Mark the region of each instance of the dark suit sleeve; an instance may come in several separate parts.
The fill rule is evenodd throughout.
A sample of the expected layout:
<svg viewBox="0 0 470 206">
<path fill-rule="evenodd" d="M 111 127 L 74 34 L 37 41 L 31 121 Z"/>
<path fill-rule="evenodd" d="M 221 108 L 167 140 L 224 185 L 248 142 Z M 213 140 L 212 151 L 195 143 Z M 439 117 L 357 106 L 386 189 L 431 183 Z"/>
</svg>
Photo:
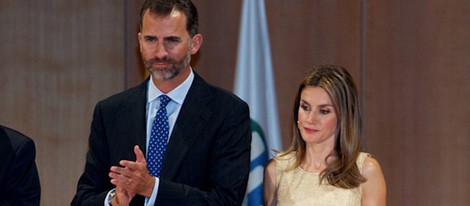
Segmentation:
<svg viewBox="0 0 470 206">
<path fill-rule="evenodd" d="M 161 178 L 156 203 L 156 205 L 189 205 L 241 205 L 245 194 L 250 167 L 251 131 L 248 105 L 241 101 L 230 101 L 225 105 L 223 101 L 211 106 L 218 109 L 214 110 L 215 116 L 208 122 L 207 129 L 202 132 L 201 139 L 209 139 L 209 154 L 206 160 L 201 160 L 190 157 L 193 161 L 187 161 L 181 167 L 194 169 L 194 171 L 187 171 L 192 178 L 204 178 L 205 184 L 203 187 L 194 187 Z M 196 171 L 197 165 L 204 165 L 203 161 L 207 161 L 207 172 L 200 174 Z M 189 150 L 197 150 L 201 148 L 194 146 Z"/>
<path fill-rule="evenodd" d="M 118 98 L 113 98 L 101 101 L 95 106 L 89 139 L 89 149 L 87 153 L 84 171 L 78 182 L 77 188 L 77 192 L 71 203 L 72 206 L 81 205 L 103 205 L 107 194 L 115 186 L 110 183 L 109 173 L 111 165 L 119 165 L 119 160 L 135 160 L 135 156 L 133 152 L 133 145 L 145 146 L 139 143 L 138 138 L 145 142 L 144 119 L 145 121 L 145 98 L 141 98 L 138 105 L 143 105 L 137 109 L 141 113 L 131 110 L 123 109 L 129 107 L 136 108 L 135 104 L 130 104 L 126 107 L 121 98 Z M 132 200 L 131 205 L 139 205 L 143 204 L 143 197 L 138 195 Z M 122 113 L 122 111 L 127 111 L 132 114 L 139 113 L 138 117 L 132 118 Z M 139 125 L 143 129 L 136 129 L 138 132 L 142 130 L 142 134 L 132 131 L 136 126 L 134 125 Z M 143 136 L 141 139 L 135 136 Z M 127 98 L 131 100 L 137 98 Z"/>
<path fill-rule="evenodd" d="M 114 186 L 110 181 L 109 175 L 110 167 L 119 165 L 119 160 L 135 160 L 135 156 L 133 150 L 134 144 L 145 148 L 145 127 L 146 81 L 137 87 L 130 89 L 107 98 L 97 103 L 94 109 L 89 138 L 85 167 L 77 185 L 77 191 L 71 203 L 72 206 L 81 205 L 103 205 L 107 194 Z M 143 200 L 142 196 L 136 196 L 131 203 L 131 205 L 143 205 Z"/>
<path fill-rule="evenodd" d="M 12 152 L 11 157 L 7 162 L 7 169 L 4 177 L 4 181 L 1 186 L 0 203 L 1 206 L 16 205 L 40 205 L 40 185 L 38 173 L 35 161 L 36 152 L 34 143 L 30 138 L 26 138 L 15 132 L 12 132 L 7 135 L 12 135 Z"/>
<path fill-rule="evenodd" d="M 114 187 L 108 182 L 109 162 L 108 149 L 106 141 L 106 135 L 103 123 L 103 119 L 100 104 L 97 104 L 94 111 L 89 141 L 89 151 L 87 152 L 85 168 L 83 173 L 79 180 L 77 188 L 77 192 L 71 204 L 72 205 L 103 205 L 107 192 Z"/>
</svg>

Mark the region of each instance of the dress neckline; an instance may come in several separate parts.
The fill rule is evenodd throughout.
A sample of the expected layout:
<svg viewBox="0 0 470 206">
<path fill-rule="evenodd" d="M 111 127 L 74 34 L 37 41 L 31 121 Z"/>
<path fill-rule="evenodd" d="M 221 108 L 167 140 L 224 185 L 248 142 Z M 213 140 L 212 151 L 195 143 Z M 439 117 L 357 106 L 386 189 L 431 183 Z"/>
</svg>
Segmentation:
<svg viewBox="0 0 470 206">
<path fill-rule="evenodd" d="M 299 165 L 297 168 L 298 170 L 304 173 L 318 176 L 319 175 L 321 174 L 318 172 L 312 172 L 305 170 Z"/>
</svg>

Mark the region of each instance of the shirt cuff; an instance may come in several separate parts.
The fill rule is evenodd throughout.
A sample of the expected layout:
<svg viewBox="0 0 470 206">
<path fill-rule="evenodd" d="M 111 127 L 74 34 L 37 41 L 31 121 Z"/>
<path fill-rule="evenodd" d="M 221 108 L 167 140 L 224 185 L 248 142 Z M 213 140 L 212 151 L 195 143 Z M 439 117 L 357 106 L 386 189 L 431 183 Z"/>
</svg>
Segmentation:
<svg viewBox="0 0 470 206">
<path fill-rule="evenodd" d="M 112 206 L 109 204 L 109 200 L 111 200 L 112 196 L 111 198 L 111 193 L 114 193 L 115 191 L 115 189 L 110 190 L 107 194 L 104 202 L 104 206 Z"/>
<path fill-rule="evenodd" d="M 156 204 L 155 203 L 158 193 L 159 183 L 159 179 L 158 177 L 154 177 L 155 179 L 155 184 L 151 195 L 150 198 L 146 198 L 146 204 L 144 205 L 148 206 L 152 206 Z"/>
</svg>

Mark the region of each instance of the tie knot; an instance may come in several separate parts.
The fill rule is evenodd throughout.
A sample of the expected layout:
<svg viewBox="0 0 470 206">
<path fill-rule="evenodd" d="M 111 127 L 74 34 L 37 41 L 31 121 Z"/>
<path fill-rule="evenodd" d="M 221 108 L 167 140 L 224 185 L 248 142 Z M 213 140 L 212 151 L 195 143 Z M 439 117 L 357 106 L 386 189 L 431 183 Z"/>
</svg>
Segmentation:
<svg viewBox="0 0 470 206">
<path fill-rule="evenodd" d="M 167 104 L 171 101 L 171 97 L 170 99 L 167 95 L 162 95 L 158 98 L 160 98 L 160 107 L 162 108 L 167 106 Z"/>
</svg>

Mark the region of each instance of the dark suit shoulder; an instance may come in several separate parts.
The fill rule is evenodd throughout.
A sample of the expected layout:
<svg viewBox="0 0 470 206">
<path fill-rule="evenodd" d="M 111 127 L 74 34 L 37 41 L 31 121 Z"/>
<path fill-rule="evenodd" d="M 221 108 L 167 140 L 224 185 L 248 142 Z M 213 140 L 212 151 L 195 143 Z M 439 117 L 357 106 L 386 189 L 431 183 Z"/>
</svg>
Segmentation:
<svg viewBox="0 0 470 206">
<path fill-rule="evenodd" d="M 8 138 L 9 141 L 12 148 L 12 149 L 16 151 L 20 146 L 23 146 L 32 147 L 33 151 L 34 149 L 34 143 L 32 139 L 20 132 L 8 127 L 2 126 L 0 124 L 0 129 L 3 130 Z"/>
<path fill-rule="evenodd" d="M 140 84 L 136 86 L 110 96 L 98 102 L 97 105 L 101 105 L 105 107 L 112 106 L 119 106 L 123 103 L 129 101 L 134 101 L 139 99 L 146 98 L 146 94 L 148 81 L 149 80 L 148 78 Z"/>
<path fill-rule="evenodd" d="M 207 82 L 200 77 L 200 76 L 196 74 L 195 76 L 195 80 L 193 84 L 195 86 L 192 88 L 207 88 L 208 92 L 213 96 L 218 98 L 215 99 L 222 101 L 226 103 L 230 102 L 237 105 L 243 105 L 247 107 L 247 103 L 233 93 L 223 88 L 214 85 Z"/>
<path fill-rule="evenodd" d="M 0 125 L 0 202 L 5 203 L 8 205 L 39 205 L 41 192 L 39 178 L 35 161 L 35 156 L 36 152 L 34 142 L 32 139 L 21 133 L 13 129 Z M 5 145 L 5 141 L 8 141 Z"/>
</svg>

